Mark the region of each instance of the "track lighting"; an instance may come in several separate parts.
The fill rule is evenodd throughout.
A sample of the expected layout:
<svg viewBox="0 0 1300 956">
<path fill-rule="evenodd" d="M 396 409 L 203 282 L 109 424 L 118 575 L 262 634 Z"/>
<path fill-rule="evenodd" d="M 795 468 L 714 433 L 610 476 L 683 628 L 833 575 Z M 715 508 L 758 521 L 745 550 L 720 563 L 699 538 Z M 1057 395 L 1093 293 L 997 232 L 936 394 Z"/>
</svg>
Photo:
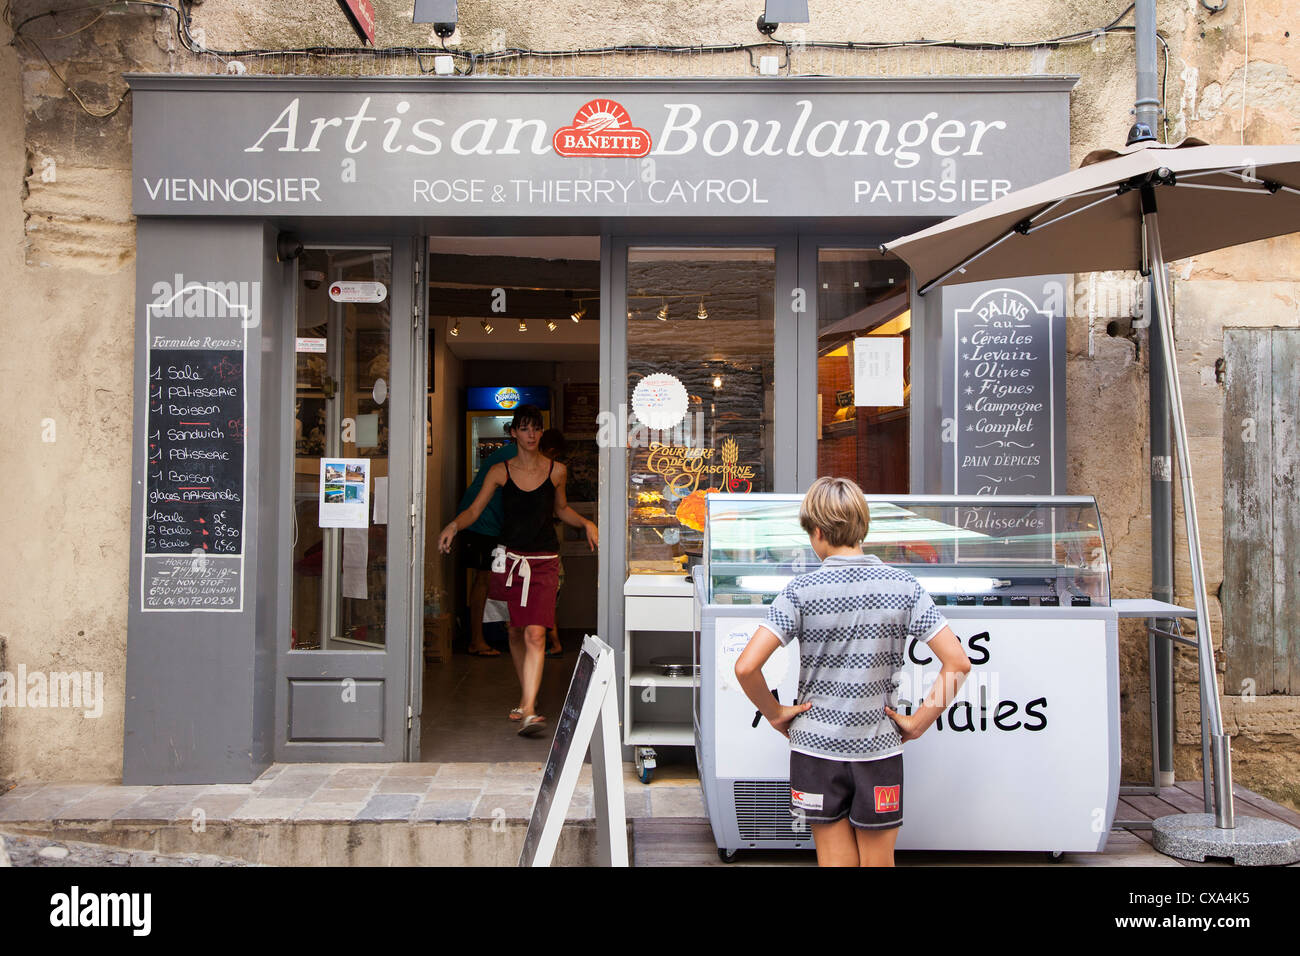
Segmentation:
<svg viewBox="0 0 1300 956">
<path fill-rule="evenodd" d="M 558 326 L 554 319 L 547 319 L 546 326 L 549 332 L 555 332 Z"/>
<path fill-rule="evenodd" d="M 657 314 L 658 321 L 667 321 L 669 313 L 669 309 L 665 300 Z"/>
<path fill-rule="evenodd" d="M 518 321 L 518 327 L 517 325 L 518 332 L 523 333 L 527 331 L 526 321 L 522 317 Z"/>
<path fill-rule="evenodd" d="M 456 338 L 460 333 L 460 321 L 458 317 L 453 323 L 449 331 L 449 335 Z"/>
<path fill-rule="evenodd" d="M 697 318 L 700 320 L 704 320 L 708 318 L 708 312 L 703 303 L 702 297 L 697 312 Z"/>
<path fill-rule="evenodd" d="M 486 334 L 491 334 L 494 330 L 494 326 L 485 318 L 481 320 L 481 326 Z"/>
<path fill-rule="evenodd" d="M 570 317 L 573 322 L 578 323 L 584 318 L 586 313 L 584 305 L 579 304 L 578 308 L 572 313 Z"/>
</svg>

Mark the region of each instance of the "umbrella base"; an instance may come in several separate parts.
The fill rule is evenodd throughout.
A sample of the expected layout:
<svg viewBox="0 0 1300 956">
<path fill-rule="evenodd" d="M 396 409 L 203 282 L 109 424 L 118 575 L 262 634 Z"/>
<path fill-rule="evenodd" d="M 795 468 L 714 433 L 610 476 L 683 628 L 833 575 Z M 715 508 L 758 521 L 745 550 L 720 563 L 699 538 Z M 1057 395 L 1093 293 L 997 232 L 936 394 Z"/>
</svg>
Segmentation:
<svg viewBox="0 0 1300 956">
<path fill-rule="evenodd" d="M 1170 814 L 1153 821 L 1153 844 L 1156 850 L 1175 858 L 1203 862 L 1209 857 L 1230 859 L 1238 866 L 1287 865 L 1300 862 L 1300 830 L 1280 821 L 1253 817 L 1237 816 L 1235 829 L 1222 829 L 1216 826 L 1214 814 Z"/>
</svg>

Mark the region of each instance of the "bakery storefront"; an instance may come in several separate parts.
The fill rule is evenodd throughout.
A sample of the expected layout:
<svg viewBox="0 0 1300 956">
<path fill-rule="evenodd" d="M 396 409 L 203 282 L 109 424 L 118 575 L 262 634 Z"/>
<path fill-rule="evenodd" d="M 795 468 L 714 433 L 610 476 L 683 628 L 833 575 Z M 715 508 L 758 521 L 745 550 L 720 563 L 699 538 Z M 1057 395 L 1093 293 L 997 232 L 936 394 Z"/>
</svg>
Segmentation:
<svg viewBox="0 0 1300 956">
<path fill-rule="evenodd" d="M 452 615 L 465 619 L 465 575 L 435 547 L 480 459 L 502 442 L 501 420 L 522 401 L 539 404 L 566 440 L 571 502 L 600 526 L 599 552 L 566 538 L 560 624 L 600 634 L 618 653 L 624 744 L 640 751 L 691 743 L 691 677 L 660 677 L 651 664 L 691 653 L 687 569 L 701 552 L 705 499 L 712 492 L 799 492 L 821 473 L 852 476 L 870 493 L 1054 494 L 1064 492 L 1064 288 L 1059 277 L 965 286 L 918 298 L 903 264 L 879 254 L 878 244 L 1067 169 L 1071 78 L 682 80 L 365 79 L 200 77 L 133 76 L 133 199 L 137 230 L 133 499 L 124 781 L 129 784 L 248 782 L 271 762 L 425 760 L 448 726 L 430 717 L 456 685 L 440 678 Z M 1016 347 L 991 358 L 1016 379 L 1013 401 L 977 337 L 1014 315 Z M 980 435 L 1017 451 L 992 455 Z"/>
</svg>

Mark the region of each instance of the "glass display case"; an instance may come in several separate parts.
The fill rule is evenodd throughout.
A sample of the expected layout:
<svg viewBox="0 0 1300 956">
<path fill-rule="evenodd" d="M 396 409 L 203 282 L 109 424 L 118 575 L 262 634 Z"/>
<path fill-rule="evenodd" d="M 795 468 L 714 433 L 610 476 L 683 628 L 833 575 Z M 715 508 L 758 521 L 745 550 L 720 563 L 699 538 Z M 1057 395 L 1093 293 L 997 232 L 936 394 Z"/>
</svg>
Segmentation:
<svg viewBox="0 0 1300 956">
<path fill-rule="evenodd" d="M 1096 500 L 1089 496 L 1014 497 L 867 495 L 871 521 L 863 551 L 914 574 L 939 605 L 1033 607 L 1108 607 L 1110 603 L 1108 564 Z M 704 564 L 707 603 L 741 605 L 770 603 L 792 576 L 814 569 L 819 563 L 799 522 L 802 495 L 746 495 L 720 494 L 708 496 Z"/>
</svg>

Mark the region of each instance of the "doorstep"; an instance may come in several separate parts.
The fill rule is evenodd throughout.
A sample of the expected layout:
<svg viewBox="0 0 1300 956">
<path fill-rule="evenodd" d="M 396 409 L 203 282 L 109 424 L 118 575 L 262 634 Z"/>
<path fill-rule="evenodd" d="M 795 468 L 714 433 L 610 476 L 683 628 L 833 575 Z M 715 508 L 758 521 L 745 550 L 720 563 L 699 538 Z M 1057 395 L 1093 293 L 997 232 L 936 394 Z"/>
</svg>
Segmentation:
<svg viewBox="0 0 1300 956">
<path fill-rule="evenodd" d="M 540 762 L 495 763 L 275 764 L 250 784 L 135 786 L 95 784 L 21 784 L 0 797 L 0 831 L 160 853 L 205 854 L 269 865 L 516 865 L 544 764 Z M 631 763 L 623 765 L 627 819 L 705 816 L 698 780 L 692 768 L 662 767 L 651 786 L 641 784 Z M 595 865 L 597 856 L 590 764 L 583 766 L 556 852 L 557 865 Z"/>
</svg>

